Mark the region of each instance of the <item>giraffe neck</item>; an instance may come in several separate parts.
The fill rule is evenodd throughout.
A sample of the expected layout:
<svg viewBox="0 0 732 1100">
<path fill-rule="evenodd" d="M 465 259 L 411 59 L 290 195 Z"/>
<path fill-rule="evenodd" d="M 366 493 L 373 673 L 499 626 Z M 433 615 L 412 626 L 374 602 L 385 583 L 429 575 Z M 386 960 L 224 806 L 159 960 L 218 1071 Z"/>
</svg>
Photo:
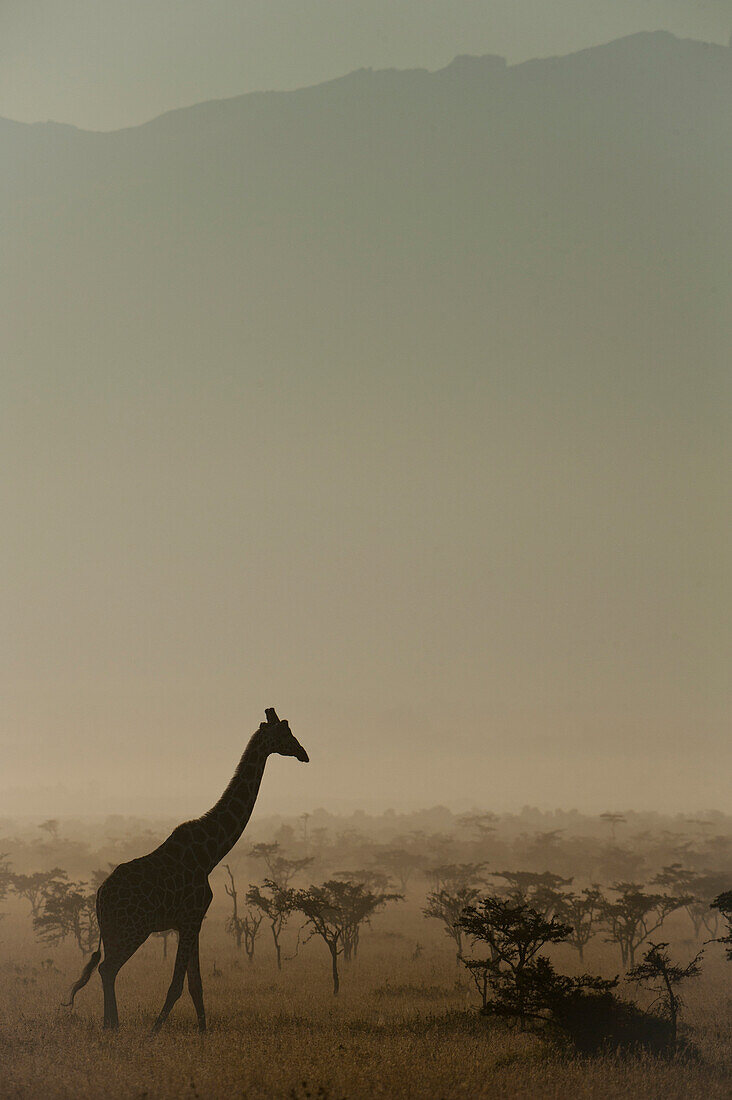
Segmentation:
<svg viewBox="0 0 732 1100">
<path fill-rule="evenodd" d="M 218 801 L 199 821 L 205 828 L 206 835 L 203 842 L 204 860 L 208 873 L 221 861 L 239 839 L 250 818 L 256 800 L 269 753 L 255 735 L 249 743 L 230 782 Z"/>
</svg>

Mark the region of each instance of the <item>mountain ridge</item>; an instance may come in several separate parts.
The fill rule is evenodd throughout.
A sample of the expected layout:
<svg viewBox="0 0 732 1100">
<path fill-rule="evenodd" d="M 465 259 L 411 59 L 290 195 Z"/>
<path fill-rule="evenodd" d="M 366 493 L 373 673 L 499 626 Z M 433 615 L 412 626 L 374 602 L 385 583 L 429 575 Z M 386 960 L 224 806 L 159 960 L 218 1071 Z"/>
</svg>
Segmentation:
<svg viewBox="0 0 732 1100">
<path fill-rule="evenodd" d="M 665 48 L 690 47 L 721 60 L 732 56 L 732 50 L 728 47 L 691 38 L 682 39 L 665 30 L 639 32 L 565 54 L 560 54 L 509 64 L 503 56 L 493 54 L 457 55 L 443 67 L 433 70 L 421 67 L 402 69 L 391 67 L 377 69 L 363 67 L 326 80 L 288 90 L 266 89 L 206 100 L 172 108 L 140 123 L 111 130 L 91 130 L 68 123 L 50 120 L 25 123 L 0 115 L 0 124 L 9 123 L 19 127 L 34 128 L 51 127 L 84 134 L 113 135 L 147 127 L 184 112 L 193 112 L 218 105 L 227 105 L 267 98 L 289 98 L 310 92 L 367 84 L 382 78 L 438 77 L 447 75 L 464 74 L 469 70 L 475 75 L 485 75 L 488 68 L 492 74 L 535 70 L 540 77 L 560 63 L 574 60 L 580 63 L 616 56 L 650 44 Z"/>
<path fill-rule="evenodd" d="M 348 307 L 361 332 L 375 310 L 398 324 L 398 295 L 413 306 L 457 294 L 463 310 L 488 311 L 513 342 L 518 302 L 560 295 L 563 309 L 584 300 L 585 324 L 606 314 L 613 300 L 620 313 L 648 295 L 660 295 L 672 326 L 686 313 L 691 331 L 718 304 L 731 228 L 726 189 L 732 158 L 729 106 L 732 101 L 732 51 L 660 33 L 634 36 L 567 56 L 505 67 L 493 57 L 453 63 L 433 74 L 423 70 L 362 72 L 299 91 L 252 93 L 171 111 L 143 125 L 110 132 L 86 131 L 55 124 L 7 123 L 0 187 L 11 297 L 44 284 L 53 257 L 68 256 L 70 283 L 92 304 L 109 278 L 125 300 L 136 298 L 134 254 L 152 299 L 167 298 L 171 309 L 180 279 L 202 279 L 200 308 L 204 310 L 216 286 L 225 302 L 237 288 L 257 301 L 292 293 L 295 315 L 316 295 L 316 315 L 326 315 L 347 286 L 360 287 L 358 305 Z M 260 315 L 250 328 L 263 341 L 279 340 Z M 317 271 L 319 283 L 306 290 L 304 270 Z M 530 312 L 531 325 L 548 308 L 541 300 Z M 81 291 L 89 264 L 100 278 Z M 67 293 L 55 284 L 46 288 L 50 302 Z M 394 281 L 389 294 L 383 271 Z"/>
</svg>

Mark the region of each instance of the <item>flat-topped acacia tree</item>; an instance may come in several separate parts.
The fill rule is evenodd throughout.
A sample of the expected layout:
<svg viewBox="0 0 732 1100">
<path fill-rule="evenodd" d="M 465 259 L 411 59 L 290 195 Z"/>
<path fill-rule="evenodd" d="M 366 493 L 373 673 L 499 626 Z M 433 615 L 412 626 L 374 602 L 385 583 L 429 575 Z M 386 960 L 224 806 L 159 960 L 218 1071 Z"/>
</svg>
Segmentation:
<svg viewBox="0 0 732 1100">
<path fill-rule="evenodd" d="M 681 895 L 684 899 L 683 907 L 691 920 L 695 937 L 699 940 L 703 929 L 711 936 L 715 935 L 717 926 L 716 913 L 711 904 L 730 879 L 724 872 L 704 871 L 695 871 L 676 862 L 662 868 L 661 872 L 654 877 L 653 883 L 676 895 Z"/>
<path fill-rule="evenodd" d="M 282 890 L 287 890 L 294 876 L 312 863 L 314 858 L 310 856 L 297 859 L 289 858 L 283 854 L 279 841 L 268 843 L 260 843 L 253 845 L 250 851 L 250 857 L 264 861 L 268 872 L 267 878 L 274 883 Z"/>
<path fill-rule="evenodd" d="M 725 944 L 727 957 L 732 962 L 732 890 L 728 890 L 719 894 L 710 904 L 710 909 L 719 912 L 725 921 L 727 926 L 727 935 L 721 937 L 716 941 Z"/>
<path fill-rule="evenodd" d="M 597 931 L 597 926 L 601 916 L 604 899 L 598 887 L 594 886 L 582 890 L 579 894 L 571 892 L 562 894 L 553 914 L 571 929 L 567 936 L 567 941 L 578 953 L 580 961 L 584 961 L 584 949 Z"/>
<path fill-rule="evenodd" d="M 617 826 L 626 822 L 627 818 L 623 813 L 607 811 L 599 815 L 601 820 L 605 822 L 610 827 L 611 835 L 611 840 L 615 843 Z"/>
<path fill-rule="evenodd" d="M 250 885 L 246 895 L 247 904 L 252 908 L 259 911 L 269 924 L 275 950 L 277 969 L 282 970 L 281 935 L 293 911 L 292 896 L 292 890 L 284 889 L 276 882 L 266 878 L 262 885 Z"/>
<path fill-rule="evenodd" d="M 16 894 L 29 902 L 31 909 L 31 917 L 35 918 L 40 912 L 44 896 L 55 882 L 59 882 L 67 879 L 67 873 L 59 868 L 55 868 L 49 871 L 38 871 L 25 874 L 21 873 L 13 873 L 10 877 L 10 886 Z"/>
<path fill-rule="evenodd" d="M 390 900 L 398 900 L 402 895 L 378 893 L 369 890 L 361 883 L 332 879 L 319 886 L 311 886 L 306 890 L 292 891 L 292 909 L 302 913 L 309 931 L 308 939 L 318 935 L 327 946 L 331 957 L 331 969 L 334 995 L 339 995 L 340 979 L 338 968 L 338 957 L 347 952 L 352 955 L 354 942 L 357 943 L 360 927 L 368 923 L 373 915 Z"/>
<path fill-rule="evenodd" d="M 373 856 L 374 865 L 391 878 L 395 879 L 402 894 L 406 892 L 410 880 L 424 865 L 424 858 L 419 854 L 403 847 L 393 846 L 388 846 L 377 849 Z"/>
<path fill-rule="evenodd" d="M 687 903 L 688 898 L 645 892 L 640 884 L 621 882 L 612 887 L 618 896 L 614 900 L 604 899 L 601 906 L 601 916 L 608 933 L 607 942 L 616 942 L 620 948 L 622 962 L 625 967 L 634 967 L 636 952 L 641 945 L 649 940 L 653 933 L 661 927 L 669 915 Z"/>
<path fill-rule="evenodd" d="M 453 863 L 437 865 L 427 869 L 425 873 L 433 886 L 433 891 L 447 891 L 456 894 L 459 890 L 482 886 L 485 882 L 485 875 L 486 863 L 467 862 L 459 864 Z"/>
<path fill-rule="evenodd" d="M 71 882 L 55 879 L 45 892 L 37 914 L 33 918 L 33 923 L 36 933 L 44 942 L 56 944 L 71 936 L 81 952 L 86 953 L 92 949 L 99 936 L 99 929 L 95 903 L 96 898 L 94 889 L 86 882 Z"/>
<path fill-rule="evenodd" d="M 404 895 L 387 890 L 387 883 L 364 880 L 356 873 L 350 877 L 338 876 L 345 888 L 341 895 L 341 905 L 343 916 L 343 927 L 344 961 L 348 962 L 357 955 L 362 927 L 369 924 L 372 916 L 390 901 L 400 901 Z"/>
<path fill-rule="evenodd" d="M 441 888 L 428 893 L 426 900 L 427 904 L 422 911 L 425 917 L 438 920 L 443 924 L 445 933 L 454 941 L 456 950 L 456 961 L 460 963 L 463 950 L 463 939 L 464 931 L 459 919 L 467 908 L 475 904 L 480 896 L 480 891 L 474 887 L 468 886 L 462 886 L 456 889 Z"/>
<path fill-rule="evenodd" d="M 504 892 L 507 899 L 515 904 L 527 904 L 547 918 L 555 915 L 562 902 L 565 888 L 572 884 L 573 878 L 566 878 L 548 871 L 542 872 L 520 871 L 496 872 L 496 877 L 504 879 L 508 885 Z"/>
</svg>

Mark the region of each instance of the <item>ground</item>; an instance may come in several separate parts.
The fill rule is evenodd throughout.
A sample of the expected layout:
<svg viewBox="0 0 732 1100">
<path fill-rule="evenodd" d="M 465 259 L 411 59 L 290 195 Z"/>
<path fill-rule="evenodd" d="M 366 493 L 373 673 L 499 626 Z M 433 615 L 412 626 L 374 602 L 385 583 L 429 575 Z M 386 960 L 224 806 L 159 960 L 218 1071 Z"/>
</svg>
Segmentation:
<svg viewBox="0 0 732 1100">
<path fill-rule="evenodd" d="M 665 1062 L 650 1057 L 583 1059 L 565 1055 L 543 1039 L 480 1018 L 475 1011 L 476 995 L 456 963 L 450 942 L 420 917 L 418 905 L 403 905 L 379 916 L 363 937 L 359 959 L 342 969 L 342 993 L 336 1000 L 331 994 L 328 951 L 319 940 L 308 943 L 277 974 L 271 944 L 262 933 L 253 966 L 223 931 L 226 912 L 220 898 L 205 923 L 202 938 L 202 970 L 210 1025 L 208 1034 L 200 1037 L 187 990 L 160 1036 L 148 1035 L 169 983 L 173 957 L 163 960 L 161 940 L 150 940 L 123 970 L 117 983 L 122 1027 L 117 1034 L 103 1032 L 101 985 L 97 974 L 79 995 L 73 1013 L 59 1005 L 84 960 L 70 942 L 52 949 L 36 941 L 20 900 L 0 925 L 0 1097 L 82 1100 L 101 1097 L 123 1100 L 195 1098 L 359 1100 L 366 1097 L 411 1098 L 601 1098 L 728 1099 L 732 1093 L 732 971 L 719 947 L 713 947 L 702 978 L 689 988 L 685 1012 L 699 1056 L 694 1060 Z M 587 953 L 586 968 L 609 976 L 620 968 L 616 949 L 599 941 Z M 576 955 L 563 946 L 552 956 L 559 967 L 577 971 Z M 425 946 L 424 955 L 412 961 L 416 930 Z M 692 945 L 678 940 L 677 953 L 682 958 Z"/>
</svg>

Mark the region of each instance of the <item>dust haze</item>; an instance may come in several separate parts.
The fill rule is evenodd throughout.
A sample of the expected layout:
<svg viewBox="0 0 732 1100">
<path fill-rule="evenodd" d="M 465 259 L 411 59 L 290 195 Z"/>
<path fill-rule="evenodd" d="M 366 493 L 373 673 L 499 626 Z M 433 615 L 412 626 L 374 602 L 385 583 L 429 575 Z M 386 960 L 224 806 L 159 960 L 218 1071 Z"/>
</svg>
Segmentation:
<svg viewBox="0 0 732 1100">
<path fill-rule="evenodd" d="M 441 34 L 447 6 L 425 5 L 424 37 L 359 38 L 357 55 L 337 39 L 264 69 L 234 69 L 225 43 L 196 69 L 203 102 L 136 124 L 197 95 L 140 55 L 122 84 L 115 21 L 105 24 L 106 73 L 51 79 L 60 63 L 42 10 L 4 6 L 12 65 L 22 61 L 21 39 L 41 47 L 37 69 L 6 85 L 0 109 L 2 264 L 2 807 L 8 815 L 197 814 L 215 800 L 267 705 L 280 707 L 312 754 L 306 776 L 277 765 L 262 794 L 262 813 L 478 807 L 729 811 L 729 481 L 730 100 L 732 69 L 721 4 L 593 5 L 596 22 L 532 25 L 536 4 L 519 28 L 499 5 L 481 30 L 458 4 L 453 36 Z M 155 27 L 169 7 L 146 4 Z"/>
</svg>

